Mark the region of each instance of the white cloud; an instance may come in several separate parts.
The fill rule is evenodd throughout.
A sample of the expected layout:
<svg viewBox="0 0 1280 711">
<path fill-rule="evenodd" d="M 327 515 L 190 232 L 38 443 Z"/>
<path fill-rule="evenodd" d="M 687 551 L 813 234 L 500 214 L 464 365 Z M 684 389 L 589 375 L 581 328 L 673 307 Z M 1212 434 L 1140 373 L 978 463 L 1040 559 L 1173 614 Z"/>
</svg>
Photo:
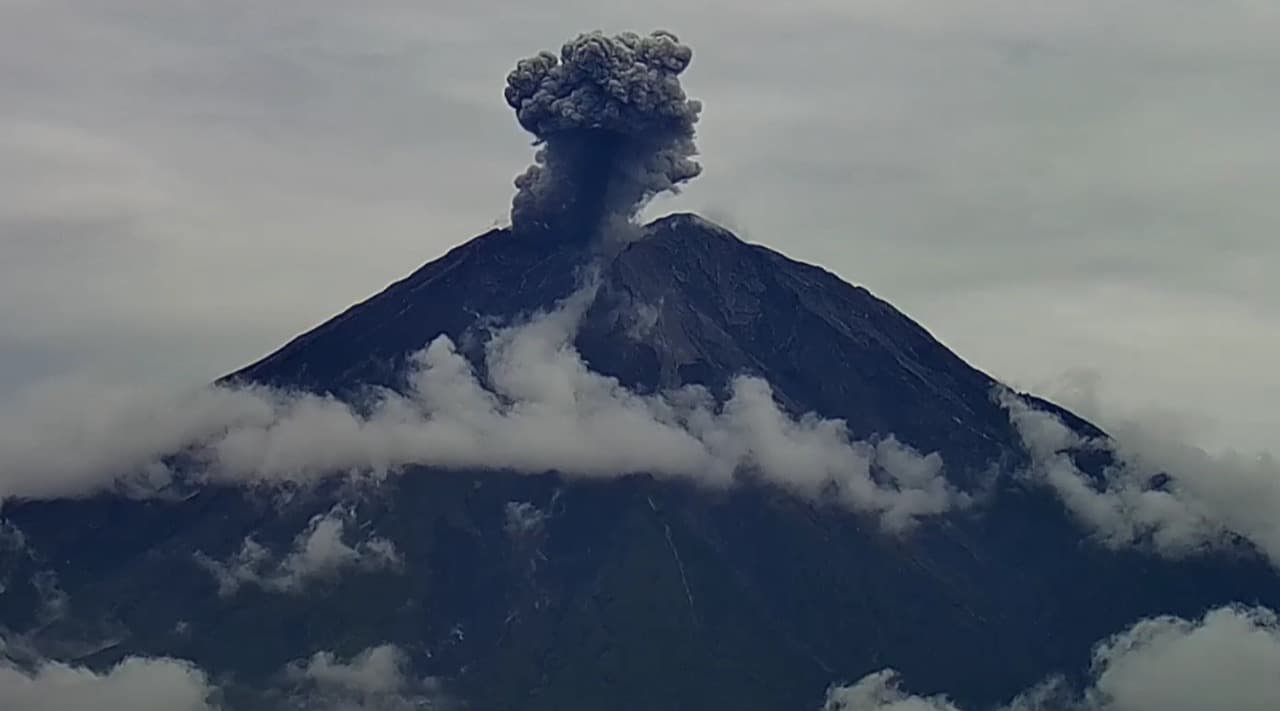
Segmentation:
<svg viewBox="0 0 1280 711">
<path fill-rule="evenodd" d="M 875 442 L 852 441 L 843 422 L 807 414 L 795 419 L 779 408 L 767 383 L 757 377 L 736 377 L 728 400 L 717 404 L 706 390 L 694 386 L 647 396 L 631 392 L 614 379 L 591 371 L 571 345 L 579 322 L 595 291 L 588 287 L 564 302 L 559 308 L 493 334 L 486 353 L 487 380 L 483 383 L 447 337 L 440 336 L 412 359 L 407 393 L 379 392 L 368 416 L 330 398 L 253 389 L 214 388 L 164 400 L 112 402 L 90 397 L 61 397 L 31 406 L 31 415 L 11 416 L 10 427 L 0 427 L 0 498 L 76 496 L 109 487 L 162 487 L 172 476 L 162 457 L 181 452 L 196 462 L 204 480 L 242 483 L 309 482 L 334 473 L 354 473 L 379 478 L 416 464 L 449 469 L 481 467 L 535 473 L 555 470 L 571 476 L 592 477 L 647 473 L 723 488 L 740 476 L 754 476 L 811 499 L 827 499 L 876 516 L 887 531 L 907 530 L 921 517 L 942 513 L 969 502 L 944 479 L 939 455 L 919 453 L 891 437 Z M 261 553 L 249 546 L 244 553 L 252 559 Z"/>
<path fill-rule="evenodd" d="M 128 709 L 132 711 L 215 711 L 217 707 L 210 701 L 215 691 L 202 671 L 190 663 L 173 659 L 132 657 L 122 661 L 107 671 L 99 673 L 86 668 L 53 661 L 42 661 L 30 669 L 18 667 L 7 661 L 0 660 L 0 708 L 28 711 L 99 711 L 103 709 Z"/>
<path fill-rule="evenodd" d="M 828 692 L 823 711 L 960 711 L 943 696 L 923 697 L 913 695 L 901 690 L 899 676 L 893 670 L 883 670 L 864 677 L 853 685 L 832 687 Z"/>
<path fill-rule="evenodd" d="M 548 513 L 529 502 L 513 501 L 507 503 L 504 508 L 505 516 L 504 529 L 512 538 L 520 539 L 540 534 L 544 529 Z"/>
<path fill-rule="evenodd" d="M 237 423 L 271 420 L 275 404 L 269 394 L 212 387 L 174 394 L 151 392 L 130 388 L 100 388 L 84 382 L 64 382 L 31 389 L 0 413 L 0 498 L 53 498 L 86 495 L 110 487 L 135 485 L 146 489 L 168 483 L 171 473 L 159 458 L 218 436 Z"/>
<path fill-rule="evenodd" d="M 305 680 L 322 687 L 334 687 L 366 694 L 397 692 L 405 688 L 409 682 L 404 669 L 407 663 L 405 654 L 395 645 L 381 645 L 367 649 L 346 662 L 340 661 L 333 653 L 325 651 L 318 652 L 303 663 L 297 663 L 290 668 L 290 675 L 296 679 Z"/>
<path fill-rule="evenodd" d="M 252 584 L 272 591 L 298 593 L 310 582 L 331 579 L 348 570 L 366 571 L 399 568 L 403 562 L 393 543 L 387 539 L 371 535 L 353 544 L 348 543 L 348 525 L 355 522 L 354 511 L 336 506 L 332 511 L 312 517 L 306 528 L 295 537 L 290 551 L 280 559 L 251 537 L 245 539 L 240 550 L 229 560 L 222 562 L 214 560 L 202 553 L 197 554 L 197 561 L 213 575 L 223 596 L 234 595 L 243 585 Z"/>
<path fill-rule="evenodd" d="M 1000 398 L 1033 460 L 1029 475 L 1049 486 L 1079 520 L 1089 526 L 1101 541 L 1110 546 L 1148 545 L 1163 554 L 1175 557 L 1230 545 L 1235 536 L 1246 540 L 1280 567 L 1280 466 L 1271 456 L 1244 457 L 1230 452 L 1215 457 L 1168 434 L 1132 423 L 1111 431 L 1114 438 L 1085 439 L 1066 426 L 1056 415 L 1032 407 L 1012 393 L 1000 392 Z M 1116 461 L 1096 479 L 1078 468 L 1071 453 L 1091 449 L 1109 452 Z"/>
<path fill-rule="evenodd" d="M 291 701 L 300 709 L 334 711 L 395 711 L 434 708 L 444 697 L 434 679 L 413 677 L 410 672 L 408 655 L 396 645 L 384 644 L 364 650 L 345 662 L 330 651 L 317 652 L 307 659 L 294 662 L 286 668 L 286 677 L 296 685 Z"/>
<path fill-rule="evenodd" d="M 1095 680 L 1089 696 L 1093 706 L 1108 711 L 1196 711 L 1209 708 L 1258 711 L 1280 708 L 1280 630 L 1275 613 L 1261 608 L 1218 608 L 1197 622 L 1167 616 L 1143 621 L 1105 643 L 1095 651 L 1093 667 Z"/>
<path fill-rule="evenodd" d="M 1270 711 L 1280 707 L 1280 628 L 1275 613 L 1261 608 L 1227 607 L 1211 610 L 1201 619 L 1192 621 L 1174 617 L 1160 617 L 1143 620 L 1096 646 L 1093 656 L 1088 687 L 1075 693 L 1059 679 L 1050 679 L 1024 693 L 1004 707 L 1004 711 L 1202 711 L 1206 709 L 1231 709 L 1235 711 Z M 943 696 L 920 697 L 901 690 L 896 672 L 885 670 L 867 676 L 853 685 L 832 687 L 823 711 L 961 711 Z"/>
<path fill-rule="evenodd" d="M 39 658 L 20 664 L 6 658 L 6 641 L 0 637 L 0 708 L 7 710 L 38 711 L 98 711 L 102 709 L 137 711 L 235 711 L 220 704 L 222 691 L 203 669 L 188 661 L 162 657 L 129 657 L 102 671 L 65 662 Z M 372 646 L 347 659 L 325 650 L 286 665 L 275 685 L 259 690 L 260 700 L 281 711 L 416 711 L 448 707 L 446 694 L 434 678 L 413 676 L 408 655 L 394 644 Z"/>
</svg>

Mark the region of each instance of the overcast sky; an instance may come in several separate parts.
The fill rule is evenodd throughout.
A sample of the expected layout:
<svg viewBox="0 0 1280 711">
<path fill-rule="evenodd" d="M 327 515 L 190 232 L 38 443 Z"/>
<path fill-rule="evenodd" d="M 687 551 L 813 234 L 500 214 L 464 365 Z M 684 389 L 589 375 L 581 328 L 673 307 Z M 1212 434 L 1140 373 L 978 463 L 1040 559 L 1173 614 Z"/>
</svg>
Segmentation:
<svg viewBox="0 0 1280 711">
<path fill-rule="evenodd" d="M 1054 4 L 1007 1 L 801 0 L 795 2 L 550 0 L 546 2 L 263 0 L 0 0 L 0 400 L 52 379 L 191 384 L 234 370 L 506 217 L 514 176 L 528 164 L 532 150 L 500 94 L 513 61 L 587 30 L 671 29 L 695 49 L 685 88 L 706 104 L 698 139 L 706 172 L 679 198 L 660 201 L 648 211 L 699 210 L 753 240 L 832 270 L 896 304 L 975 365 L 1007 381 L 1043 391 L 1093 378 L 1111 411 L 1178 413 L 1206 446 L 1273 449 L 1280 398 L 1280 240 L 1280 92 L 1275 91 L 1280 5 L 1268 0 L 1088 0 Z"/>
</svg>

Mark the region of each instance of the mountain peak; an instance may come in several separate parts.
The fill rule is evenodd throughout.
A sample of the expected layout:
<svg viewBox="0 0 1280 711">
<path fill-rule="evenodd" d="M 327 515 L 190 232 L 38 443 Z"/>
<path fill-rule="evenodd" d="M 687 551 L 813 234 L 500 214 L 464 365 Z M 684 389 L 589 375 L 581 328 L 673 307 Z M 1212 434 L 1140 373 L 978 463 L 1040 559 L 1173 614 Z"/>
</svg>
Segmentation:
<svg viewBox="0 0 1280 711">
<path fill-rule="evenodd" d="M 692 212 L 675 212 L 656 218 L 644 226 L 645 234 L 652 236 L 664 232 L 675 232 L 691 230 L 732 238 L 738 241 L 742 241 L 727 228 L 707 218 Z"/>
<path fill-rule="evenodd" d="M 1011 436 L 1007 415 L 988 397 L 995 381 L 955 356 L 918 325 L 867 290 L 847 284 L 832 273 L 742 240 L 725 228 L 693 213 L 674 213 L 644 225 L 642 236 L 597 264 L 599 287 L 574 342 L 590 367 L 644 393 L 696 383 L 720 393 L 739 375 L 757 375 L 771 383 L 775 397 L 788 409 L 844 420 L 855 437 L 895 435 L 927 451 L 938 451 L 975 476 L 1005 454 L 997 444 Z M 475 358 L 484 335 L 476 325 L 511 323 L 552 307 L 581 286 L 584 270 L 600 252 L 493 229 L 460 246 L 226 380 L 345 395 L 370 385 L 396 387 L 409 357 L 443 334 Z"/>
</svg>

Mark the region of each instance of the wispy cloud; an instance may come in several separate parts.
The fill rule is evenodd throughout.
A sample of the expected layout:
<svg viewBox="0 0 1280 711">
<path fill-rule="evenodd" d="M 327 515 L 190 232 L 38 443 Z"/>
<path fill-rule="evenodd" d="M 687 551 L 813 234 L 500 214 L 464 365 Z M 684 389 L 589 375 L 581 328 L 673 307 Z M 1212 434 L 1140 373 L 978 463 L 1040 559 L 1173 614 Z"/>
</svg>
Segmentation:
<svg viewBox="0 0 1280 711">
<path fill-rule="evenodd" d="M 356 522 L 353 510 L 339 506 L 326 513 L 314 516 L 305 529 L 296 536 L 289 551 L 282 556 L 273 555 L 271 551 L 251 537 L 245 539 L 239 551 L 227 561 L 219 561 L 199 552 L 195 560 L 217 580 L 220 595 L 230 596 L 246 585 L 254 585 L 276 592 L 299 593 L 310 583 L 332 579 L 347 571 L 368 571 L 400 568 L 404 561 L 391 541 L 372 534 L 351 543 L 349 527 Z"/>
<path fill-rule="evenodd" d="M 1028 476 L 1050 487 L 1077 518 L 1091 529 L 1102 543 L 1112 546 L 1148 546 L 1162 554 L 1175 557 L 1231 546 L 1239 539 L 1247 541 L 1280 567 L 1280 463 L 1270 456 L 1245 457 L 1230 452 L 1217 457 L 1168 435 L 1140 426 L 1123 427 L 1113 438 L 1085 438 L 1064 424 L 1055 414 L 1033 407 L 1020 397 L 1002 389 L 997 394 L 1032 458 Z M 1074 455 L 1091 450 L 1107 452 L 1114 461 L 1096 476 L 1081 470 Z"/>
</svg>

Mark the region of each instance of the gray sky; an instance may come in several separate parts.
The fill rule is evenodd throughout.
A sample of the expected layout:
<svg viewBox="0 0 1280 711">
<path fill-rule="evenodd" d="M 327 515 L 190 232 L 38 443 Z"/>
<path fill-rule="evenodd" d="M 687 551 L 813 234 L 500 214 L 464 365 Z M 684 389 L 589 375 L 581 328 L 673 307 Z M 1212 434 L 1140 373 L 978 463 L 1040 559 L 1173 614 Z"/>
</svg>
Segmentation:
<svg viewBox="0 0 1280 711">
<path fill-rule="evenodd" d="M 753 240 L 830 269 L 893 302 L 976 365 L 1007 381 L 1045 391 L 1096 381 L 1104 409 L 1122 414 L 1175 413 L 1195 441 L 1214 447 L 1270 448 L 1280 423 L 1280 284 L 1271 276 L 1279 265 L 1280 93 L 1275 92 L 1280 6 L 1267 0 L 1089 0 L 1055 4 L 1006 1 L 800 0 L 791 3 L 558 0 L 544 2 L 261 0 L 0 0 L 0 400 L 53 378 L 151 384 L 201 382 L 243 365 L 506 217 L 514 176 L 528 164 L 532 151 L 500 94 L 513 61 L 587 30 L 671 29 L 696 50 L 684 86 L 706 104 L 698 132 L 705 172 L 686 193 L 649 211 L 699 210 Z"/>
</svg>

